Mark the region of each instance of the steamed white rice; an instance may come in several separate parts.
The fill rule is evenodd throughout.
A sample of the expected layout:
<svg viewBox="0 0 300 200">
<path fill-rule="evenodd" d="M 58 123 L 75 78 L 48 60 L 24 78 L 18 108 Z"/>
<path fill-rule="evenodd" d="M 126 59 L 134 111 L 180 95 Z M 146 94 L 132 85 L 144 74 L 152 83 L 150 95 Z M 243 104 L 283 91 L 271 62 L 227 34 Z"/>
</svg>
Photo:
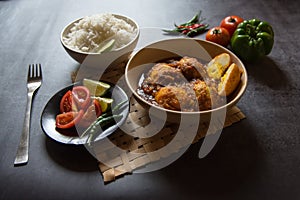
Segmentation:
<svg viewBox="0 0 300 200">
<path fill-rule="evenodd" d="M 91 52 L 98 47 L 101 42 L 112 37 L 116 40 L 112 49 L 112 50 L 120 48 L 127 44 L 134 39 L 137 33 L 136 28 L 122 19 L 120 19 L 109 13 L 99 14 L 84 17 L 71 28 L 70 31 L 63 39 L 66 45 L 73 49 L 82 51 L 83 52 Z"/>
</svg>

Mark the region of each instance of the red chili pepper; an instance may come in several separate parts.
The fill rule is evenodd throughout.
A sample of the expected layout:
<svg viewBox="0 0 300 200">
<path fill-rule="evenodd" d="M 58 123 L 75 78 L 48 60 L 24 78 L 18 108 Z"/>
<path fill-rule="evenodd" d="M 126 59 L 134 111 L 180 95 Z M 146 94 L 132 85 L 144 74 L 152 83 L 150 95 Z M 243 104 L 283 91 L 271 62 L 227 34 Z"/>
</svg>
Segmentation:
<svg viewBox="0 0 300 200">
<path fill-rule="evenodd" d="M 192 27 L 194 29 L 204 26 L 204 24 L 193 24 Z"/>
<path fill-rule="evenodd" d="M 190 31 L 188 30 L 184 30 L 180 33 L 186 34 Z"/>
</svg>

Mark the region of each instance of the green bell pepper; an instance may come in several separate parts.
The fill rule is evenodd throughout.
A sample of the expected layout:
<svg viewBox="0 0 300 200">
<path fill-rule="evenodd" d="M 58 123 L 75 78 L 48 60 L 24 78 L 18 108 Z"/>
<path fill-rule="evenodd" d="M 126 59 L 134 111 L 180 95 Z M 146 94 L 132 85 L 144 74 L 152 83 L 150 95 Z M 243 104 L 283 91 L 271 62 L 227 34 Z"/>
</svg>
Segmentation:
<svg viewBox="0 0 300 200">
<path fill-rule="evenodd" d="M 239 57 L 243 60 L 249 62 L 254 62 L 258 60 L 264 56 L 264 55 L 268 55 L 271 51 L 273 47 L 274 41 L 274 33 L 272 27 L 269 23 L 256 19 L 252 19 L 250 20 L 246 20 L 239 24 L 232 37 L 230 43 L 232 51 Z"/>
</svg>

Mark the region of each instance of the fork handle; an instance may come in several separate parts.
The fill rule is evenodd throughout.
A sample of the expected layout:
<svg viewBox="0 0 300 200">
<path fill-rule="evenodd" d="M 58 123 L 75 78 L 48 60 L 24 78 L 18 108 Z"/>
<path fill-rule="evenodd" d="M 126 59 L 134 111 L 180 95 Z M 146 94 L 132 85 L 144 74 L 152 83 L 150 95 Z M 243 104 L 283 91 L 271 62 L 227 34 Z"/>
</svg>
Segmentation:
<svg viewBox="0 0 300 200">
<path fill-rule="evenodd" d="M 30 120 L 31 116 L 31 106 L 32 104 L 33 92 L 28 92 L 27 99 L 27 103 L 24 121 L 21 138 L 20 141 L 17 152 L 16 157 L 14 163 L 14 165 L 18 165 L 25 164 L 28 162 L 29 141 Z"/>
</svg>

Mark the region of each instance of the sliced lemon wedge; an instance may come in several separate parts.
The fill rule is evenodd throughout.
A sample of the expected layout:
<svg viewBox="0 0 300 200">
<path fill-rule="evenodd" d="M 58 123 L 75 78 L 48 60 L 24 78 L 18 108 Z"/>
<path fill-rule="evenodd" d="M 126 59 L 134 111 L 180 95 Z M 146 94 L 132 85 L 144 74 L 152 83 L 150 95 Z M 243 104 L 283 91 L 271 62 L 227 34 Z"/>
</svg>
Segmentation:
<svg viewBox="0 0 300 200">
<path fill-rule="evenodd" d="M 101 53 L 111 51 L 115 43 L 115 39 L 109 39 L 107 40 L 106 40 L 100 43 L 99 46 L 94 49 L 93 52 L 97 53 Z"/>
<path fill-rule="evenodd" d="M 107 109 L 108 109 L 110 108 L 112 103 L 113 103 L 113 99 L 112 98 L 98 97 L 93 97 L 93 99 L 97 100 L 99 103 L 101 107 L 101 110 L 103 113 L 107 111 Z"/>
<path fill-rule="evenodd" d="M 92 96 L 102 96 L 109 90 L 111 86 L 108 84 L 103 82 L 90 79 L 83 79 L 83 85 L 89 89 Z"/>
</svg>

